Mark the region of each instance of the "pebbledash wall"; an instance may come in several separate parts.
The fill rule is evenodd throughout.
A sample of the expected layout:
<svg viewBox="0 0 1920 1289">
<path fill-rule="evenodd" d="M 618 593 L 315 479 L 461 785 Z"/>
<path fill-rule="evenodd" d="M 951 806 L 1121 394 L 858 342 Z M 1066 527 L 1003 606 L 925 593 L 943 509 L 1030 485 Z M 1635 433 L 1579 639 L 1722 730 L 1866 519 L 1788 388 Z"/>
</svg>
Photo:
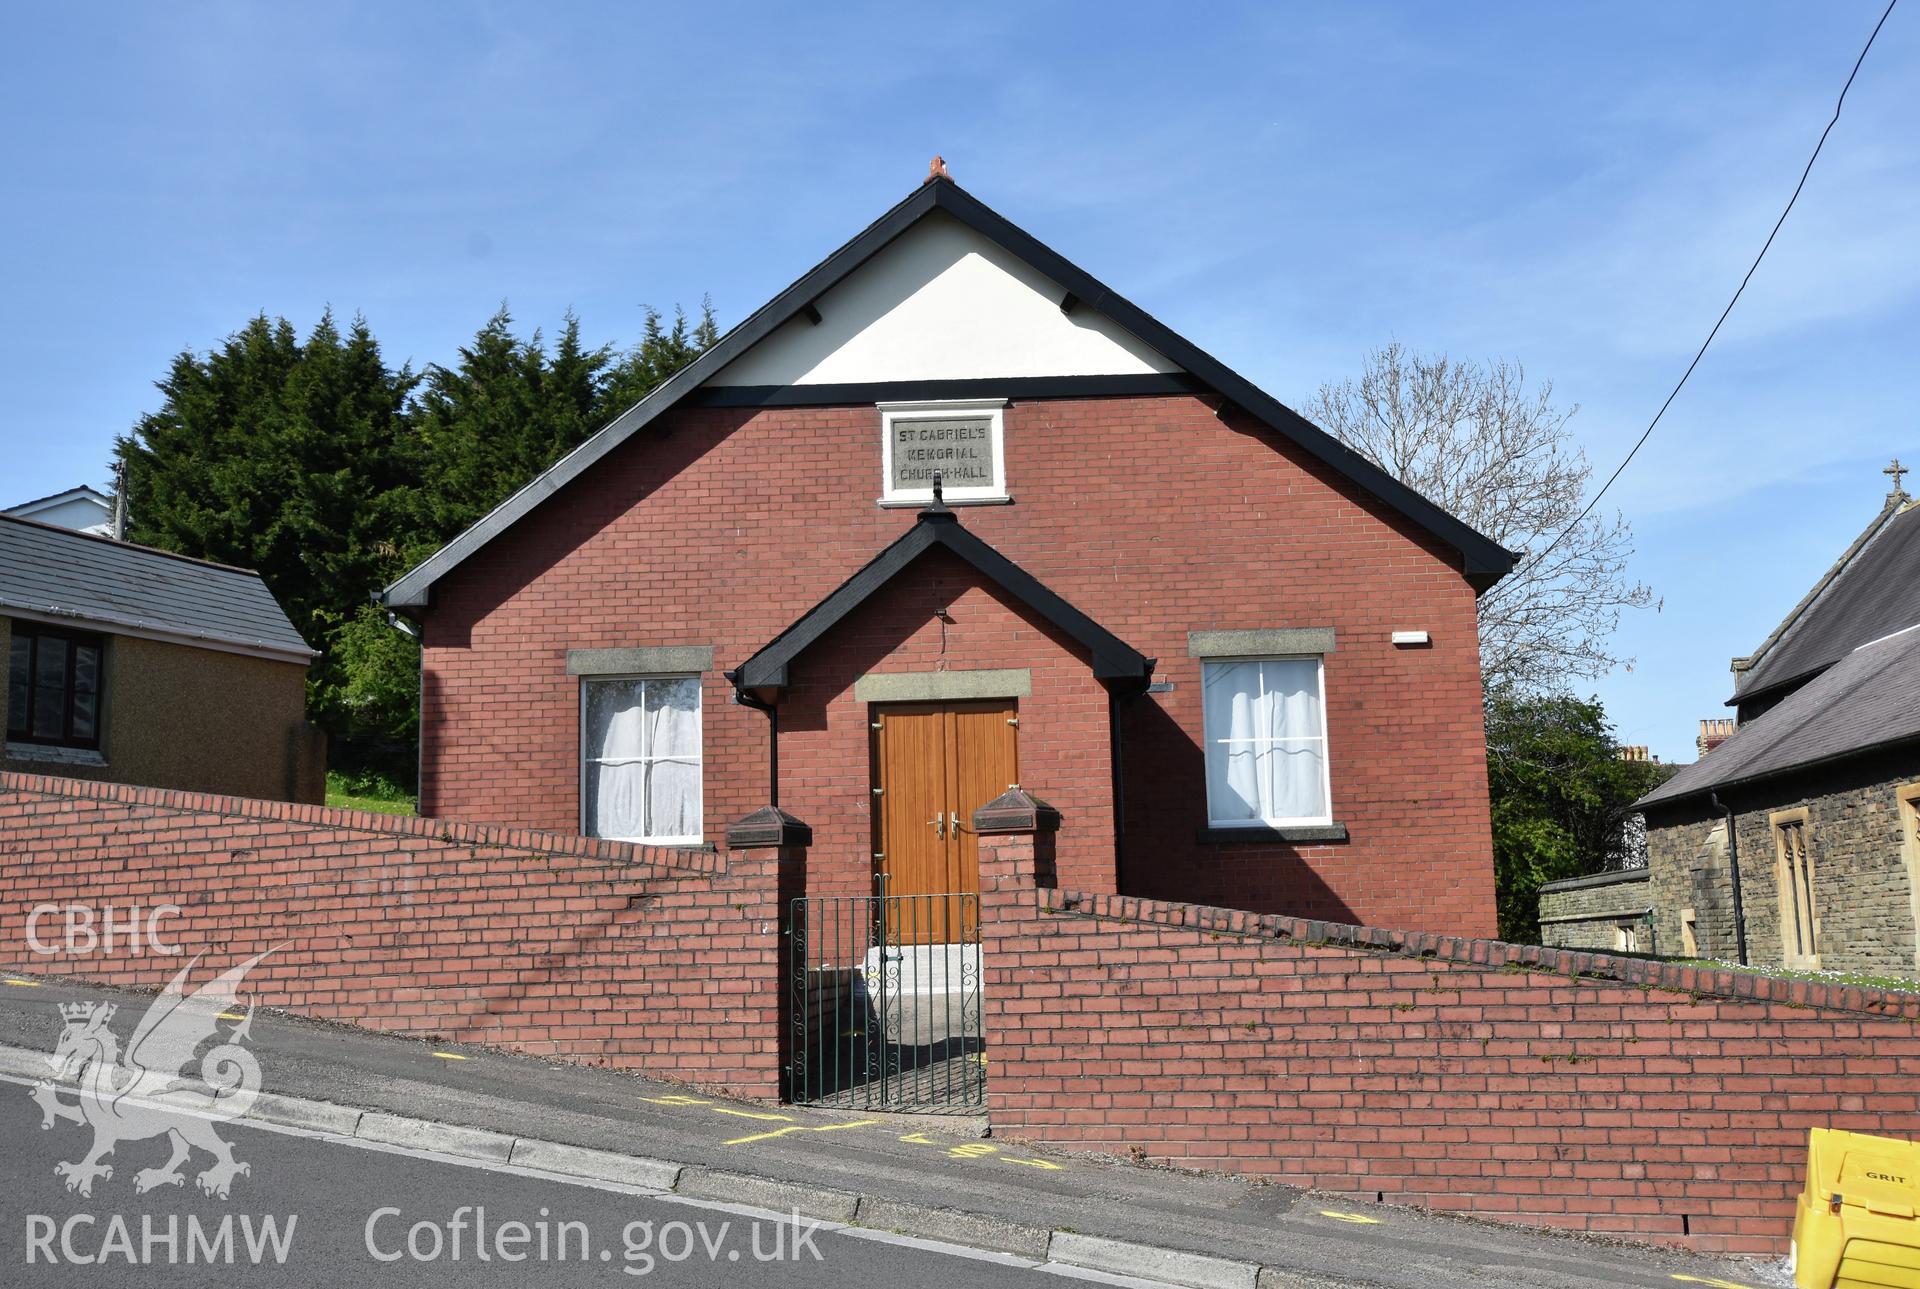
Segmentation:
<svg viewBox="0 0 1920 1289">
<path fill-rule="evenodd" d="M 1248 1174 L 1370 1198 L 1739 1253 L 1784 1252 L 1810 1126 L 1920 1138 L 1920 994 L 1846 987 L 1456 937 L 1400 932 L 1053 888 L 1055 812 L 1017 792 L 978 813 L 990 1111 L 999 1135 Z M 805 827 L 768 810 L 741 820 L 725 853 L 663 851 L 528 832 L 14 774 L 0 775 L 0 919 L 10 968 L 147 988 L 165 983 L 181 960 L 155 956 L 34 957 L 24 945 L 26 911 L 39 902 L 181 903 L 187 912 L 167 929 L 215 969 L 279 943 L 247 983 L 258 1002 L 386 1031 L 437 1035 L 649 1073 L 751 1098 L 778 1096 L 784 1034 L 778 906 L 803 883 Z"/>
<path fill-rule="evenodd" d="M 1122 701 L 1126 891 L 1383 925 L 1494 932 L 1494 915 L 1474 597 L 1454 552 L 1289 442 L 1202 396 L 1014 399 L 1004 411 L 1009 504 L 965 506 L 964 525 L 1147 657 L 1172 689 Z M 880 412 L 873 405 L 759 409 L 681 408 L 665 414 L 438 582 L 425 624 L 422 810 L 427 814 L 562 831 L 580 827 L 580 687 L 566 669 L 568 650 L 694 645 L 714 651 L 703 685 L 705 818 L 710 841 L 737 816 L 769 800 L 767 718 L 735 702 L 721 671 L 740 664 L 914 523 L 913 510 L 879 507 Z M 850 686 L 864 672 L 1032 668 L 1033 695 L 1020 700 L 1020 778 L 1044 785 L 1068 818 L 1058 843 L 1063 874 L 1094 889 L 1113 889 L 1114 850 L 1106 701 L 1085 660 L 953 563 L 888 591 L 798 659 L 780 718 L 780 803 L 814 827 L 817 889 L 871 891 L 868 717 Z M 1333 627 L 1325 666 L 1333 813 L 1349 840 L 1327 843 L 1207 832 L 1199 661 L 1188 654 L 1190 630 Z M 1394 647 L 1393 631 L 1427 630 L 1429 647 Z"/>
<path fill-rule="evenodd" d="M 778 908 L 797 891 L 799 853 L 736 830 L 741 847 L 724 852 L 662 850 L 582 838 L 184 792 L 0 772 L 0 958 L 17 970 L 139 988 L 163 987 L 186 959 L 127 949 L 45 957 L 30 950 L 26 922 L 37 905 L 113 907 L 118 917 L 169 902 L 183 911 L 161 923 L 166 940 L 202 957 L 196 982 L 271 947 L 244 986 L 256 1003 L 381 1031 L 436 1036 L 580 1062 L 639 1070 L 742 1096 L 774 1099 L 781 1093 Z M 57 917 L 37 928 L 42 942 L 60 939 Z"/>
<path fill-rule="evenodd" d="M 0 744 L 0 769 L 318 803 L 325 799 L 326 736 L 305 721 L 305 664 L 118 634 L 101 627 L 105 645 L 102 742 L 96 751 L 16 743 Z M 0 612 L 0 657 L 6 657 L 12 632 L 11 619 Z M 0 691 L 0 710 L 8 697 Z"/>
</svg>

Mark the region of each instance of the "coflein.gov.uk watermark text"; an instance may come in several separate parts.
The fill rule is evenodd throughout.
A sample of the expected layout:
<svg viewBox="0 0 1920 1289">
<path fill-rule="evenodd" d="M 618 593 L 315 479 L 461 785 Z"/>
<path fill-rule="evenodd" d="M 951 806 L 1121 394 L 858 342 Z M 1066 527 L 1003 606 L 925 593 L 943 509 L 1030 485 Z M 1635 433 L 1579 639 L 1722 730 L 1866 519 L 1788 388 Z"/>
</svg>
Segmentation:
<svg viewBox="0 0 1920 1289">
<path fill-rule="evenodd" d="M 824 1261 L 814 1242 L 820 1226 L 794 1212 L 786 1219 L 748 1221 L 744 1232 L 732 1222 L 634 1220 L 621 1226 L 618 1247 L 595 1242 L 588 1222 L 553 1219 L 545 1206 L 532 1221 L 496 1220 L 484 1206 L 461 1206 L 443 1219 L 409 1220 L 400 1208 L 382 1207 L 370 1214 L 363 1230 L 366 1253 L 376 1261 L 390 1263 L 406 1260 L 422 1263 L 459 1262 L 615 1263 L 625 1275 L 648 1276 L 660 1263 L 679 1264 L 703 1257 L 709 1263 Z"/>
<path fill-rule="evenodd" d="M 444 1217 L 412 1220 L 398 1207 L 380 1207 L 368 1215 L 362 1231 L 365 1255 L 377 1263 L 601 1263 L 630 1276 L 648 1276 L 663 1263 L 673 1265 L 700 1259 L 713 1263 L 825 1261 L 814 1242 L 820 1226 L 794 1212 L 788 1219 L 707 1222 L 634 1220 L 621 1226 L 617 1243 L 596 1242 L 588 1222 L 554 1218 L 545 1206 L 527 1220 L 497 1218 L 483 1206 L 462 1206 Z M 29 1265 L 156 1267 L 289 1264 L 299 1215 L 225 1214 L 216 1219 L 195 1214 L 98 1214 L 83 1212 L 60 1217 L 37 1213 L 26 1216 L 25 1262 Z"/>
</svg>

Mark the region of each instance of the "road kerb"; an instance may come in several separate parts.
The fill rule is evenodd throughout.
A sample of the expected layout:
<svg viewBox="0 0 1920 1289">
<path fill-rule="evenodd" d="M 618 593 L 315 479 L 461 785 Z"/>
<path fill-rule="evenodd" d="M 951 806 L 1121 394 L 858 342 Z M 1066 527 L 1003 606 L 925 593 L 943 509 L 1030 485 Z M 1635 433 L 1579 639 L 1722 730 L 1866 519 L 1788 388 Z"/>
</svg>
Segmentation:
<svg viewBox="0 0 1920 1289">
<path fill-rule="evenodd" d="M 514 1165 L 565 1175 L 638 1186 L 661 1191 L 673 1191 L 684 1169 L 681 1164 L 640 1156 L 632 1156 L 534 1139 L 520 1138 L 514 1144 L 509 1161 Z"/>
<path fill-rule="evenodd" d="M 1046 1228 L 1029 1226 L 962 1211 L 909 1204 L 879 1197 L 860 1196 L 854 1220 L 863 1227 L 1014 1255 L 1038 1262 L 1046 1260 L 1051 1231 Z"/>
<path fill-rule="evenodd" d="M 797 1212 L 803 1216 L 827 1221 L 849 1223 L 855 1221 L 860 1196 L 851 1193 L 729 1171 L 688 1166 L 681 1171 L 673 1193 L 693 1198 L 720 1201 L 768 1209 L 778 1212 Z"/>
<path fill-rule="evenodd" d="M 361 1115 L 353 1133 L 355 1137 L 365 1140 L 504 1164 L 509 1160 L 518 1139 L 510 1135 L 466 1127 L 369 1111 Z"/>
<path fill-rule="evenodd" d="M 262 1092 L 257 1095 L 248 1110 L 246 1118 L 338 1136 L 354 1136 L 364 1112 L 360 1109 L 331 1103 Z"/>
<path fill-rule="evenodd" d="M 1257 1289 L 1261 1264 L 1199 1254 L 1056 1230 L 1049 1241 L 1047 1257 L 1051 1261 L 1114 1274 L 1162 1281 L 1195 1289 Z"/>
<path fill-rule="evenodd" d="M 55 1072 L 49 1061 L 49 1054 L 45 1052 L 35 1052 L 8 1046 L 0 1046 L 0 1073 L 35 1080 L 54 1080 Z"/>
</svg>

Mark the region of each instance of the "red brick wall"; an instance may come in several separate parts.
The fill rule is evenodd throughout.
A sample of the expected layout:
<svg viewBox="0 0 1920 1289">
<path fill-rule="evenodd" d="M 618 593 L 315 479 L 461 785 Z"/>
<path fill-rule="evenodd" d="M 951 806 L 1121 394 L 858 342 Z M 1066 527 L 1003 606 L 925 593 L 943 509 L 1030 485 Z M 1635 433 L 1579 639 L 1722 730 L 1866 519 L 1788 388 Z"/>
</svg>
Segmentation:
<svg viewBox="0 0 1920 1289">
<path fill-rule="evenodd" d="M 1034 888 L 1031 836 L 983 838 L 983 980 L 991 1070 L 987 1093 L 996 1135 L 1273 1177 L 1293 1184 L 1505 1220 L 1692 1245 L 1705 1252 L 1784 1253 L 1812 1126 L 1827 1126 L 1905 1138 L 1920 1137 L 1920 996 L 1445 936 L 1407 934 L 1169 903 Z"/>
<path fill-rule="evenodd" d="M 266 948 L 280 946 L 248 975 L 244 990 L 258 1003 L 381 1031 L 436 1036 L 591 1064 L 628 1068 L 742 1096 L 778 1097 L 782 1021 L 777 924 L 782 864 L 779 851 L 682 852 L 298 805 L 0 773 L 0 956 L 11 969 L 141 988 L 161 988 L 187 958 L 117 950 L 45 957 L 30 950 L 26 923 L 36 904 L 114 905 L 120 914 L 169 902 L 185 911 L 160 923 L 166 940 L 203 957 L 192 978 L 196 984 Z M 40 939 L 58 938 L 58 919 L 40 925 Z"/>
<path fill-rule="evenodd" d="M 1360 922 L 1490 934 L 1495 926 L 1473 594 L 1457 570 L 1457 556 L 1277 436 L 1190 395 L 1153 398 L 1015 401 L 1006 411 L 1007 478 L 1014 505 L 965 508 L 962 522 L 1147 656 L 1174 687 L 1125 708 L 1128 888 L 1136 893 Z M 768 799 L 765 716 L 732 703 L 720 670 L 738 665 L 913 523 L 912 513 L 879 508 L 879 412 L 866 406 L 756 411 L 685 409 L 663 416 L 438 584 L 426 623 L 425 811 L 555 831 L 578 827 L 578 687 L 563 667 L 567 649 L 711 643 L 717 654 L 705 688 L 705 815 L 709 833 Z M 1185 655 L 1188 630 L 1334 626 L 1339 644 L 1326 665 L 1334 811 L 1352 840 L 1318 845 L 1206 842 L 1198 662 Z M 800 711 L 784 721 L 781 804 L 816 826 L 816 864 L 857 876 L 869 850 L 866 716 L 837 688 L 862 671 L 924 667 L 937 649 L 936 591 L 904 589 L 794 664 Z M 1021 756 L 1069 814 L 1059 847 L 1069 869 L 1109 850 L 1106 732 L 1092 733 L 1089 691 L 1057 667 L 1057 642 L 950 571 L 957 611 L 945 643 L 952 666 L 1034 666 L 1037 693 L 1022 709 Z M 1388 635 L 1399 627 L 1430 631 L 1431 649 L 1394 649 Z"/>
</svg>

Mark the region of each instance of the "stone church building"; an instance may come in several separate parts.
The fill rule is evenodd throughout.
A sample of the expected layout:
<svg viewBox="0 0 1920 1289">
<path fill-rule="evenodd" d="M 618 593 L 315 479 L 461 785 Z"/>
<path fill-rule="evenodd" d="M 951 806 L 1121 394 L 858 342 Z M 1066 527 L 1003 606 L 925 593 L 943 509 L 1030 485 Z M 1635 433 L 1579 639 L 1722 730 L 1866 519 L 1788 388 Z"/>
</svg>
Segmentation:
<svg viewBox="0 0 1920 1289">
<path fill-rule="evenodd" d="M 1888 471 L 1895 486 L 1859 537 L 1751 656 L 1734 660 L 1736 732 L 1639 802 L 1647 820 L 1649 875 L 1657 952 L 1804 969 L 1920 977 L 1920 629 L 1920 508 L 1903 489 L 1898 461 Z"/>
</svg>

